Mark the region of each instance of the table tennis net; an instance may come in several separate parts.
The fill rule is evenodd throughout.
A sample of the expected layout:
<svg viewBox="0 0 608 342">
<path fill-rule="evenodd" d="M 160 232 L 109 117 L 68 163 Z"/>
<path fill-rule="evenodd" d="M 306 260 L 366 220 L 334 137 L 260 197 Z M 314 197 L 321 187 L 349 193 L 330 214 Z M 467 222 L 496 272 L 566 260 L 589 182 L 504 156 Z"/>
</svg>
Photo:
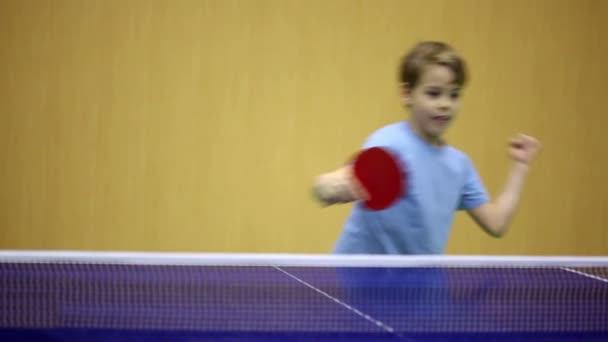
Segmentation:
<svg viewBox="0 0 608 342">
<path fill-rule="evenodd" d="M 67 328 L 227 332 L 282 332 L 373 333 L 400 336 L 407 334 L 482 332 L 608 333 L 608 258 L 513 258 L 334 256 L 245 255 L 169 254 L 53 253 L 6 252 L 0 255 L 0 328 L 21 329 Z"/>
</svg>

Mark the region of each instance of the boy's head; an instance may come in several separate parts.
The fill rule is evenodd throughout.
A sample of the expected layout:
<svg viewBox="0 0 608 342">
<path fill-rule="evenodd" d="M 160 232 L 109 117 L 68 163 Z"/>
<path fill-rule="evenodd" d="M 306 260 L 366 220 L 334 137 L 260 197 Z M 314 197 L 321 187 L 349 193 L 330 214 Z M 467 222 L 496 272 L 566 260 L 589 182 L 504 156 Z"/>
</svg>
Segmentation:
<svg viewBox="0 0 608 342">
<path fill-rule="evenodd" d="M 401 91 L 404 103 L 411 111 L 411 122 L 416 132 L 432 143 L 441 143 L 440 138 L 455 116 L 459 107 L 460 92 L 466 81 L 466 68 L 464 60 L 447 44 L 440 42 L 420 42 L 402 60 L 399 76 Z"/>
</svg>

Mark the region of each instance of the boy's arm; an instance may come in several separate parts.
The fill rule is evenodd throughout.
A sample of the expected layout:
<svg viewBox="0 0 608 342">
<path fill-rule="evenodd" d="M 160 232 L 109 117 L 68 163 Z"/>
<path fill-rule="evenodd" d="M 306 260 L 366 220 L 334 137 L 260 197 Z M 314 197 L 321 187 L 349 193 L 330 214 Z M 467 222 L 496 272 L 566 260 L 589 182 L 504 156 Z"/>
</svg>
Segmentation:
<svg viewBox="0 0 608 342">
<path fill-rule="evenodd" d="M 498 237 L 503 236 L 506 232 L 511 220 L 515 213 L 520 199 L 526 177 L 531 163 L 540 149 L 540 145 L 537 140 L 529 136 L 520 135 L 510 141 L 509 148 L 509 156 L 514 161 L 509 174 L 503 191 L 495 200 L 468 211 L 471 217 L 487 232 L 493 236 Z"/>
</svg>

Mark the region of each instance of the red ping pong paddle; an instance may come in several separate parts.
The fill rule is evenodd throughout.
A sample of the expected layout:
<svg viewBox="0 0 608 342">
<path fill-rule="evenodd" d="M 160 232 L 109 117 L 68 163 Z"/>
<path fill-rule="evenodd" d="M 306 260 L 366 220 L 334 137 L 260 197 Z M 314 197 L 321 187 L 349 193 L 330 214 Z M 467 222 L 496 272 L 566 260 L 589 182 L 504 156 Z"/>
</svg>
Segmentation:
<svg viewBox="0 0 608 342">
<path fill-rule="evenodd" d="M 353 168 L 354 175 L 365 189 L 369 195 L 369 199 L 364 202 L 364 205 L 371 210 L 380 210 L 385 209 L 392 205 L 399 197 L 405 194 L 408 184 L 407 173 L 403 170 L 398 160 L 388 151 L 379 147 L 373 147 L 362 151 L 355 157 Z"/>
</svg>

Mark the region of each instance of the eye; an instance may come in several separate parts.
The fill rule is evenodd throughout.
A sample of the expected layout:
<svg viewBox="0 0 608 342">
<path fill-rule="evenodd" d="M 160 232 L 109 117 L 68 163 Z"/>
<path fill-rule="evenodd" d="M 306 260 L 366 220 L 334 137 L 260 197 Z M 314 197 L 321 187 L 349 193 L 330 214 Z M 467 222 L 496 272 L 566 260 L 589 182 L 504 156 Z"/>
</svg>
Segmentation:
<svg viewBox="0 0 608 342">
<path fill-rule="evenodd" d="M 437 90 L 427 90 L 426 93 L 429 97 L 435 98 L 439 96 L 440 96 L 441 92 Z"/>
<path fill-rule="evenodd" d="M 452 99 L 458 99 L 460 96 L 460 92 L 452 92 L 450 95 Z"/>
</svg>

